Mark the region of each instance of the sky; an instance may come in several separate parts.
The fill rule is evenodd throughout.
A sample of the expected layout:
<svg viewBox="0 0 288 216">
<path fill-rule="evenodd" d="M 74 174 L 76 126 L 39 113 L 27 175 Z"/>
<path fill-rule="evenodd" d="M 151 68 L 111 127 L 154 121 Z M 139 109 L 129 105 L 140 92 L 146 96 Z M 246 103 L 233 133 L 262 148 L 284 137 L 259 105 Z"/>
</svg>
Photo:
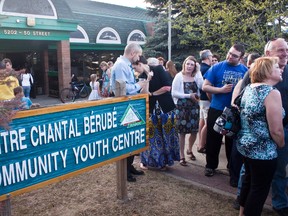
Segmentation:
<svg viewBox="0 0 288 216">
<path fill-rule="evenodd" d="M 126 6 L 130 7 L 134 7 L 138 6 L 136 7 L 146 8 L 146 7 L 148 4 L 143 1 L 145 0 L 95 0 L 93 1 L 108 3 L 118 5 Z"/>
</svg>

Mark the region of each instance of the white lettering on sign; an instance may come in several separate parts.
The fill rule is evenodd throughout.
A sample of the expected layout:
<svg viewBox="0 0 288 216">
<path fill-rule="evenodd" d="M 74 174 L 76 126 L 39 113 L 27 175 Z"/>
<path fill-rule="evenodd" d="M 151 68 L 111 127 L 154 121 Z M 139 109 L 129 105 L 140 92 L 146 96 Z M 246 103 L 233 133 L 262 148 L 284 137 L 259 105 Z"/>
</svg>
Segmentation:
<svg viewBox="0 0 288 216">
<path fill-rule="evenodd" d="M 81 136 L 81 132 L 78 131 L 78 128 L 77 119 L 71 119 L 68 121 L 66 120 L 64 121 L 52 123 L 45 125 L 32 126 L 30 133 L 31 144 L 35 147 L 39 145 L 46 144 L 53 142 L 56 142 L 64 139 Z"/>
<path fill-rule="evenodd" d="M 114 152 L 128 148 L 142 143 L 145 142 L 145 130 L 143 127 L 142 129 L 133 131 L 128 132 L 130 133 L 122 134 L 117 135 L 119 136 L 114 136 L 112 139 L 112 149 Z"/>
<path fill-rule="evenodd" d="M 27 139 L 26 138 L 24 134 L 25 132 L 25 128 L 22 128 L 18 130 L 5 131 L 0 133 L 0 140 L 1 138 L 0 145 L 0 156 L 3 152 L 4 153 L 12 152 L 24 149 L 28 148 L 27 147 L 27 145 L 23 142 Z"/>
<path fill-rule="evenodd" d="M 58 170 L 58 166 L 60 163 L 65 169 L 68 149 L 64 149 L 66 150 L 59 151 L 29 159 L 14 163 L 6 165 L 0 167 L 0 186 L 5 186 L 13 184 L 27 180 L 31 178 L 35 178 L 37 176 L 47 174 Z"/>
<path fill-rule="evenodd" d="M 49 37 L 51 34 L 51 32 L 47 31 L 38 31 L 34 30 L 32 31 L 28 30 L 24 30 L 8 29 L 4 29 L 3 32 L 6 35 L 17 35 L 30 36 L 34 36 Z"/>
<path fill-rule="evenodd" d="M 94 158 L 103 156 L 109 154 L 109 140 L 107 139 L 103 140 L 98 140 L 98 141 L 87 144 L 82 145 L 77 147 L 73 147 L 73 151 L 75 159 L 75 163 L 78 164 L 81 162 L 84 162 L 88 160 L 88 159 L 93 160 Z"/>
<path fill-rule="evenodd" d="M 106 130 L 114 128 L 118 127 L 117 126 L 117 113 L 116 111 L 112 111 L 114 112 L 110 112 L 101 114 L 92 115 L 88 117 L 84 117 L 83 121 L 84 127 L 84 134 L 86 135 L 88 134 Z"/>
</svg>

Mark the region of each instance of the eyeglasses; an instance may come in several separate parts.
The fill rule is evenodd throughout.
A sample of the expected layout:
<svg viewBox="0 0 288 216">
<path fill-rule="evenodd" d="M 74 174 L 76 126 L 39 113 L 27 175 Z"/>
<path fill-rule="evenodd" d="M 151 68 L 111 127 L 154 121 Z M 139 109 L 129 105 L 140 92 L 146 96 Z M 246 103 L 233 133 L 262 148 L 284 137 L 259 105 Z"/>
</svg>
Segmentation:
<svg viewBox="0 0 288 216">
<path fill-rule="evenodd" d="M 227 53 L 234 58 L 238 58 L 241 57 L 237 55 L 230 52 Z"/>
</svg>

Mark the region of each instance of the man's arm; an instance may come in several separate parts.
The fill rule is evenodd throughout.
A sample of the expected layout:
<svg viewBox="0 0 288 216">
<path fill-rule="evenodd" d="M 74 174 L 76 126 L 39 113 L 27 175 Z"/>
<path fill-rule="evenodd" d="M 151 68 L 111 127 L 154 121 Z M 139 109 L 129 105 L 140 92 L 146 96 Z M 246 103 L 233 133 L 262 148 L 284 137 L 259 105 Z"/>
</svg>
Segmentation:
<svg viewBox="0 0 288 216">
<path fill-rule="evenodd" d="M 225 84 L 225 85 L 221 87 L 217 87 L 213 86 L 209 80 L 205 79 L 203 84 L 202 89 L 204 92 L 212 94 L 227 93 L 231 92 L 233 88 L 233 84 Z"/>
</svg>

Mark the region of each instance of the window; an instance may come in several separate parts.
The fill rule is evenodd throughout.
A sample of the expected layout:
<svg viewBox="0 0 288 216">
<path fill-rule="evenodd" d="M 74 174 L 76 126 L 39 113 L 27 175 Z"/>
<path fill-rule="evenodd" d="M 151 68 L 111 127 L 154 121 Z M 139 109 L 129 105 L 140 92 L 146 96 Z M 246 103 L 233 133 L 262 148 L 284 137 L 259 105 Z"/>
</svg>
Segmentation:
<svg viewBox="0 0 288 216">
<path fill-rule="evenodd" d="M 20 0 L 22 1 L 16 0 L 3 0 L 1 1 L 0 2 L 0 10 L 1 14 L 12 15 L 16 16 L 33 17 L 46 18 L 57 19 L 57 15 L 56 10 L 51 0 Z"/>
<path fill-rule="evenodd" d="M 115 44 L 121 44 L 121 40 L 119 34 L 112 28 L 108 27 L 101 29 L 97 36 L 96 41 L 96 43 L 100 43 Z"/>
<path fill-rule="evenodd" d="M 146 37 L 142 31 L 138 30 L 133 30 L 129 35 L 127 40 L 127 44 L 131 43 L 134 42 L 132 43 L 137 43 L 141 45 L 146 43 Z"/>
<path fill-rule="evenodd" d="M 80 26 L 78 25 L 77 27 L 77 31 L 75 32 L 70 33 L 70 39 L 69 39 L 71 43 L 89 43 L 89 39 L 87 34 L 85 30 Z"/>
</svg>

